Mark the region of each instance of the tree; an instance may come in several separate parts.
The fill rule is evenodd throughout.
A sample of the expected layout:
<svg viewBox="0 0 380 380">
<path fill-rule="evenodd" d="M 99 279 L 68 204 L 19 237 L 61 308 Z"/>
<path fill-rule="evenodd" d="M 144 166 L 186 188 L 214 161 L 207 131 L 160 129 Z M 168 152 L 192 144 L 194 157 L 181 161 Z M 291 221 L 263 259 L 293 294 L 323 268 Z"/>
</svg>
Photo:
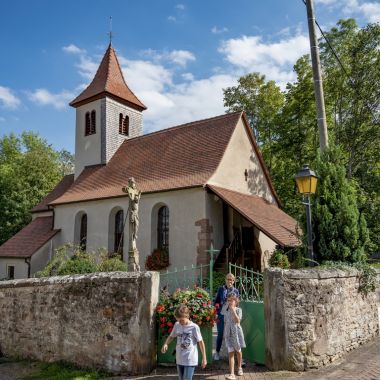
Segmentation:
<svg viewBox="0 0 380 380">
<path fill-rule="evenodd" d="M 18 136 L 11 134 L 0 139 L 0 245 L 31 221 L 31 215 L 30 210 L 42 200 L 52 189 L 62 177 L 61 166 L 58 153 L 43 139 L 36 134 L 29 132 L 25 132 Z"/>
<path fill-rule="evenodd" d="M 276 133 L 280 112 L 284 103 L 284 95 L 274 81 L 266 81 L 265 76 L 258 73 L 252 73 L 240 78 L 237 86 L 227 88 L 223 90 L 224 96 L 224 106 L 228 108 L 228 112 L 245 111 L 249 122 L 259 145 L 261 145 L 263 154 L 269 168 L 271 167 L 272 159 L 272 144 L 277 138 Z"/>
<path fill-rule="evenodd" d="M 356 187 L 353 180 L 347 179 L 344 156 L 339 148 L 330 145 L 330 147 L 324 150 L 318 157 L 316 163 L 316 170 L 319 177 L 319 181 L 315 198 L 312 217 L 315 236 L 314 245 L 315 250 L 318 260 L 346 261 L 353 262 L 364 261 L 367 257 L 366 252 L 369 241 L 368 231 L 365 218 L 363 214 L 359 212 L 357 201 Z"/>
</svg>

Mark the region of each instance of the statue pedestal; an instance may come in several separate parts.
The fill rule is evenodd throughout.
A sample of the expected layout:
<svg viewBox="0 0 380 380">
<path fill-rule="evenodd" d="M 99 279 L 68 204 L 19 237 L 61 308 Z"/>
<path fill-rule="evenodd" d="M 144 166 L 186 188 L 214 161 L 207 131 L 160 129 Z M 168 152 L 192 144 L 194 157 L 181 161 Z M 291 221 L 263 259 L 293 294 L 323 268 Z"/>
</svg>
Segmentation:
<svg viewBox="0 0 380 380">
<path fill-rule="evenodd" d="M 136 247 L 135 249 L 129 250 L 128 253 L 128 272 L 138 272 L 140 271 L 139 258 L 139 253 Z"/>
</svg>

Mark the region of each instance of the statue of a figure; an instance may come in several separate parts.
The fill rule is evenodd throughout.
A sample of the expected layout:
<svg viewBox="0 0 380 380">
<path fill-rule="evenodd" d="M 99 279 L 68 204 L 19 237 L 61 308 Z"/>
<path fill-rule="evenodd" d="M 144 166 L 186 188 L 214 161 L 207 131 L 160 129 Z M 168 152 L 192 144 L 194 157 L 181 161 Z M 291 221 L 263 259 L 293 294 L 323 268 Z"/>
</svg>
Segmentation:
<svg viewBox="0 0 380 380">
<path fill-rule="evenodd" d="M 136 243 L 139 224 L 139 218 L 138 214 L 139 202 L 141 195 L 141 191 L 137 190 L 135 179 L 132 177 L 128 179 L 128 186 L 123 187 L 122 191 L 128 194 L 129 198 L 128 218 L 129 222 L 129 234 L 128 267 L 128 271 L 140 271 L 139 260 L 139 255 Z"/>
</svg>

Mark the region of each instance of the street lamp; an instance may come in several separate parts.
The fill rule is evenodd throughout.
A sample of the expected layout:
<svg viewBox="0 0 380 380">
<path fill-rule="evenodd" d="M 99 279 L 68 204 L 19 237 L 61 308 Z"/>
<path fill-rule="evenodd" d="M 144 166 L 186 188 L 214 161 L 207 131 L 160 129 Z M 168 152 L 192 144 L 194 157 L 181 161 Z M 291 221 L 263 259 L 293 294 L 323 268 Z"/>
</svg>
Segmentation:
<svg viewBox="0 0 380 380">
<path fill-rule="evenodd" d="M 308 165 L 304 165 L 302 169 L 299 171 L 295 177 L 295 179 L 299 193 L 303 196 L 303 203 L 306 209 L 307 233 L 307 241 L 308 257 L 311 261 L 311 264 L 314 260 L 314 255 L 312 237 L 311 212 L 310 194 L 315 194 L 316 190 L 317 182 L 318 178 L 313 170 L 310 169 Z"/>
</svg>

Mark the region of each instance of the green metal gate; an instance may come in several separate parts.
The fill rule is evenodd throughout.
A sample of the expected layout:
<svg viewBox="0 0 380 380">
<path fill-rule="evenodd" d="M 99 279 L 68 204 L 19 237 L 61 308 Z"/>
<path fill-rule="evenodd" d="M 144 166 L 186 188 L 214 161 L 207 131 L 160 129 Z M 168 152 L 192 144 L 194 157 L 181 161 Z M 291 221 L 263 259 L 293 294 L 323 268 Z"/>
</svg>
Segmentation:
<svg viewBox="0 0 380 380">
<path fill-rule="evenodd" d="M 242 309 L 243 316 L 241 324 L 244 334 L 247 347 L 243 351 L 243 357 L 250 362 L 254 362 L 260 364 L 265 364 L 265 328 L 263 294 L 263 278 L 262 274 L 253 271 L 230 263 L 229 268 L 230 273 L 234 274 L 235 278 L 235 285 L 239 290 L 241 297 L 240 305 Z"/>
</svg>

